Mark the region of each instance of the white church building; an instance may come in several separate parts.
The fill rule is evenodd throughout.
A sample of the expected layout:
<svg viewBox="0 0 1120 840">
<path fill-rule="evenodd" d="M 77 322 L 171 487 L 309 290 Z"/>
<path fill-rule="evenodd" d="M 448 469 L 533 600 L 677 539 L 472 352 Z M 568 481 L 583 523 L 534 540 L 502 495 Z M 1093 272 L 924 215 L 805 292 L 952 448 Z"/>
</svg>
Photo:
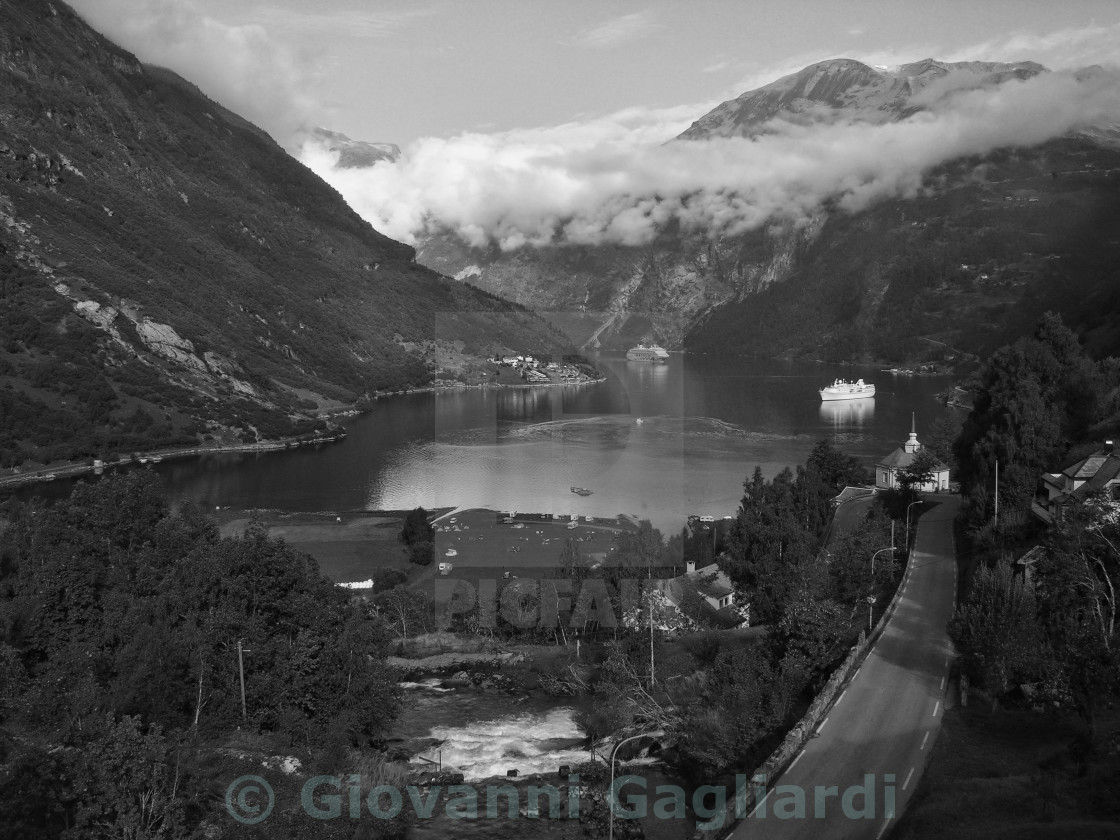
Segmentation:
<svg viewBox="0 0 1120 840">
<path fill-rule="evenodd" d="M 906 470 L 914 461 L 916 456 L 923 448 L 917 437 L 914 421 L 912 416 L 912 429 L 907 440 L 877 464 L 875 470 L 875 484 L 878 489 L 893 489 L 899 486 L 897 478 L 898 472 Z M 949 467 L 937 459 L 932 472 L 932 479 L 920 485 L 919 489 L 923 492 L 947 491 L 949 487 Z"/>
</svg>

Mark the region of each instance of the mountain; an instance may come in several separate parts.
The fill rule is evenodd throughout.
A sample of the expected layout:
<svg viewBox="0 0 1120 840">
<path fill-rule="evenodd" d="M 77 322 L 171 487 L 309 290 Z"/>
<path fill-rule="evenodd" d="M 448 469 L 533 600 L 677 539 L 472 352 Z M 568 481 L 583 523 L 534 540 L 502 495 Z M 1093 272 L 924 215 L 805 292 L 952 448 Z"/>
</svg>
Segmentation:
<svg viewBox="0 0 1120 840">
<path fill-rule="evenodd" d="M 1113 233 L 1120 218 L 1120 147 L 1115 126 L 1101 125 L 1029 147 L 1003 148 L 950 161 L 924 174 L 912 197 L 881 200 L 855 213 L 827 201 L 794 224 L 779 219 L 740 234 L 715 236 L 665 227 L 648 246 L 556 246 L 513 250 L 469 248 L 451 233 L 436 233 L 418 242 L 418 261 L 542 312 L 581 343 L 618 349 L 647 336 L 697 352 L 766 354 L 894 363 L 970 359 L 1017 335 L 1048 307 L 1061 312 L 1097 352 L 1120 351 L 1120 333 L 1109 318 L 1120 261 L 1120 242 Z M 911 117 L 966 90 L 988 88 L 1049 73 L 1038 63 L 941 62 L 930 59 L 887 69 L 843 59 L 818 63 L 716 107 L 670 143 L 698 143 L 730 137 L 765 138 L 781 123 L 884 125 Z M 1078 76 L 1087 80 L 1100 70 L 1089 68 Z"/>
<path fill-rule="evenodd" d="M 471 378 L 472 357 L 504 347 L 556 352 L 565 341 L 530 314 L 470 285 L 452 282 L 415 262 L 413 249 L 381 235 L 352 211 L 335 191 L 291 157 L 263 131 L 205 96 L 169 70 L 147 66 L 100 36 L 59 0 L 5 0 L 0 12 L 0 468 L 24 461 L 82 457 L 211 439 L 253 440 L 309 430 L 323 410 L 347 407 L 378 392 L 430 385 L 434 376 Z"/>
<path fill-rule="evenodd" d="M 703 140 L 715 137 L 754 136 L 766 130 L 767 123 L 776 118 L 797 122 L 828 121 L 839 119 L 880 122 L 904 118 L 939 97 L 955 90 L 996 86 L 1012 78 L 1023 79 L 1048 71 L 1042 66 L 1032 62 L 1005 63 L 971 62 L 946 63 L 928 59 L 892 68 L 874 67 L 849 59 L 837 59 L 818 63 L 719 105 L 680 135 L 681 140 Z"/>
<path fill-rule="evenodd" d="M 317 127 L 310 134 L 328 150 L 339 154 L 338 166 L 342 168 L 361 168 L 371 166 L 380 161 L 394 162 L 400 158 L 400 149 L 396 144 L 366 142 L 353 140 L 344 134 Z"/>
</svg>

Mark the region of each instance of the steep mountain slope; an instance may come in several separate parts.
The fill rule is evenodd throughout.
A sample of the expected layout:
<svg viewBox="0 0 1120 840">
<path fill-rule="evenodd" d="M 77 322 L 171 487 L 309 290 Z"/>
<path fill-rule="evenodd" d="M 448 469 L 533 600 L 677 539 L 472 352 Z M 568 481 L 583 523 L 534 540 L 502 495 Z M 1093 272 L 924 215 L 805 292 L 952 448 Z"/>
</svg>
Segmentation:
<svg viewBox="0 0 1120 840">
<path fill-rule="evenodd" d="M 684 345 L 697 352 L 783 353 L 840 360 L 856 359 L 965 361 L 1029 332 L 1044 310 L 1059 311 L 1098 355 L 1120 351 L 1120 324 L 1115 319 L 1120 293 L 1120 154 L 1082 138 L 1066 138 L 1030 150 L 1010 151 L 954 162 L 931 175 L 942 187 L 913 199 L 884 201 L 858 214 L 831 212 L 816 233 L 806 236 L 783 281 L 715 308 L 691 328 Z"/>
<path fill-rule="evenodd" d="M 563 345 L 537 318 L 470 286 L 452 282 L 415 263 L 413 249 L 378 234 L 330 188 L 253 125 L 206 98 L 194 87 L 166 69 L 147 67 L 94 32 L 62 2 L 11 0 L 0 4 L 0 425 L 0 467 L 26 458 L 75 457 L 236 430 L 247 439 L 308 428 L 310 411 L 351 402 L 373 392 L 429 384 L 439 348 L 483 353 L 496 346 L 556 350 Z"/>
<path fill-rule="evenodd" d="M 1110 294 L 1120 260 L 1120 244 L 1111 233 L 1117 220 L 1120 159 L 1115 133 L 1106 126 L 1024 149 L 1004 150 L 947 164 L 926 174 L 915 198 L 886 200 L 853 214 L 827 202 L 806 219 L 716 238 L 667 229 L 649 246 L 554 247 L 511 251 L 469 249 L 449 233 L 430 237 L 418 244 L 419 261 L 536 309 L 571 309 L 580 314 L 553 319 L 572 330 L 573 339 L 621 348 L 646 335 L 697 351 L 787 354 L 893 362 L 981 353 L 1046 307 L 1057 308 L 1101 349 L 1120 349 L 1120 338 L 1101 322 L 1099 301 Z M 1036 63 L 945 63 L 928 59 L 888 70 L 842 59 L 819 63 L 716 107 L 673 142 L 763 137 L 778 125 L 884 124 L 898 121 L 962 91 L 995 86 L 1048 72 Z"/>
</svg>

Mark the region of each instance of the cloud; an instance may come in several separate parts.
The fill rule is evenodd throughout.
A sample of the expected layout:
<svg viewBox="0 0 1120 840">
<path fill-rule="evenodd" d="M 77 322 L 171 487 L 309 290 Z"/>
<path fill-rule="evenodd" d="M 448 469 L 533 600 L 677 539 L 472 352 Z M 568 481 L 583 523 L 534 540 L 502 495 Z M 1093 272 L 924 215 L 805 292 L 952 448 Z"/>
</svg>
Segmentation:
<svg viewBox="0 0 1120 840">
<path fill-rule="evenodd" d="M 776 121 L 767 134 L 752 139 L 726 138 L 700 142 L 663 142 L 679 133 L 698 112 L 630 110 L 595 120 L 541 129 L 418 140 L 395 164 L 382 163 L 365 170 L 339 170 L 333 155 L 314 145 L 304 145 L 300 159 L 332 184 L 366 220 L 392 237 L 414 242 L 425 233 L 450 230 L 475 247 L 496 243 L 503 248 L 563 243 L 639 245 L 648 242 L 670 222 L 702 235 L 736 234 L 780 219 L 797 224 L 829 205 L 856 212 L 883 198 L 916 196 L 926 189 L 925 174 L 940 163 L 1006 146 L 1032 146 L 1081 126 L 1114 121 L 1120 112 L 1120 74 L 1107 72 L 1079 82 L 1069 73 L 1050 73 L 992 88 L 959 91 L 902 121 L 877 125 L 855 122 L 796 124 Z"/>
<path fill-rule="evenodd" d="M 582 30 L 575 38 L 577 44 L 592 48 L 610 48 L 645 37 L 662 28 L 661 24 L 656 23 L 648 12 L 636 12 L 615 17 L 596 26 Z"/>
<path fill-rule="evenodd" d="M 261 24 L 229 25 L 208 16 L 189 0 L 71 0 L 71 6 L 99 31 L 146 62 L 170 68 L 191 81 L 212 98 L 270 132 L 281 144 L 288 144 L 299 130 L 327 121 L 316 95 L 320 80 L 317 56 L 292 50 L 272 38 Z"/>
<path fill-rule="evenodd" d="M 1015 33 L 950 51 L 943 56 L 945 61 L 979 60 L 998 61 L 1032 60 L 1055 69 L 1076 69 L 1093 64 L 1120 64 L 1120 23 L 1109 26 L 1096 25 L 1058 30 L 1042 34 L 1026 32 Z"/>
<path fill-rule="evenodd" d="M 375 38 L 388 38 L 396 36 L 413 23 L 439 14 L 439 7 L 432 6 L 425 8 L 416 8 L 396 10 L 342 9 L 315 11 L 302 11 L 280 8 L 269 8 L 262 10 L 270 26 L 301 32 L 311 31 L 350 37 Z"/>
<path fill-rule="evenodd" d="M 701 73 L 717 73 L 735 66 L 733 62 L 725 56 L 721 55 L 716 57 L 700 68 Z"/>
</svg>

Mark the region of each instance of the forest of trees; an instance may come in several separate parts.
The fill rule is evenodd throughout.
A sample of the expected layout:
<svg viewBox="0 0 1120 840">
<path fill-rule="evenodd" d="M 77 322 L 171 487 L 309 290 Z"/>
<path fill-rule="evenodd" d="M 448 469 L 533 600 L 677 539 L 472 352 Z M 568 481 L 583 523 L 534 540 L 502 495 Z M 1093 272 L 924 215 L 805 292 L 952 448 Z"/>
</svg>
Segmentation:
<svg viewBox="0 0 1120 840">
<path fill-rule="evenodd" d="M 313 756 L 371 744 L 383 735 L 400 705 L 399 688 L 384 663 L 387 634 L 382 622 L 321 576 L 313 559 L 270 537 L 258 523 L 250 526 L 243 537 L 221 538 L 214 523 L 190 505 L 171 515 L 152 473 L 138 471 L 77 487 L 69 499 L 50 506 L 33 503 L 16 509 L 0 550 L 0 772 L 0 812 L 5 815 L 0 837 L 186 837 L 217 800 L 197 757 L 205 743 L 220 743 L 238 730 L 261 733 Z M 244 707 L 242 702 L 240 660 L 244 666 Z M 143 813 L 134 812 L 146 800 L 152 807 Z"/>
<path fill-rule="evenodd" d="M 1027 684 L 1034 703 L 1078 712 L 1092 729 L 1098 704 L 1114 699 L 1120 689 L 1120 639 L 1116 622 L 1117 590 L 1120 586 L 1120 508 L 1113 493 L 1107 489 L 1065 509 L 1048 528 L 1025 514 L 1042 475 L 1100 448 L 1104 438 L 1120 430 L 1120 359 L 1093 360 L 1084 352 L 1075 334 L 1049 313 L 1041 319 L 1034 334 L 998 350 L 979 372 L 974 407 L 956 444 L 975 570 L 969 592 L 949 630 L 963 658 L 963 672 L 997 702 Z M 994 471 L 998 459 L 1000 520 L 995 521 Z M 1010 563 L 1014 557 L 1026 558 L 1016 573 Z"/>
<path fill-rule="evenodd" d="M 859 461 L 838 451 L 827 441 L 821 441 L 814 447 L 805 464 L 793 472 L 788 467 L 768 482 L 758 467 L 744 486 L 744 496 L 729 537 L 724 567 L 734 581 L 751 593 L 755 620 L 770 623 L 778 619 L 799 588 L 803 586 L 817 560 L 832 514 L 832 499 L 847 485 L 859 485 L 867 480 L 866 471 Z"/>
<path fill-rule="evenodd" d="M 1000 508 L 1013 516 L 1006 522 L 1010 528 L 1023 523 L 1042 473 L 1056 469 L 1065 458 L 1083 450 L 1099 448 L 1104 436 L 1120 429 L 1120 360 L 1111 357 L 1099 362 L 1087 357 L 1074 333 L 1050 312 L 1041 318 L 1033 335 L 998 349 L 980 369 L 974 388 L 974 406 L 954 446 L 968 522 L 974 527 L 993 520 L 996 464 L 998 460 Z"/>
</svg>

